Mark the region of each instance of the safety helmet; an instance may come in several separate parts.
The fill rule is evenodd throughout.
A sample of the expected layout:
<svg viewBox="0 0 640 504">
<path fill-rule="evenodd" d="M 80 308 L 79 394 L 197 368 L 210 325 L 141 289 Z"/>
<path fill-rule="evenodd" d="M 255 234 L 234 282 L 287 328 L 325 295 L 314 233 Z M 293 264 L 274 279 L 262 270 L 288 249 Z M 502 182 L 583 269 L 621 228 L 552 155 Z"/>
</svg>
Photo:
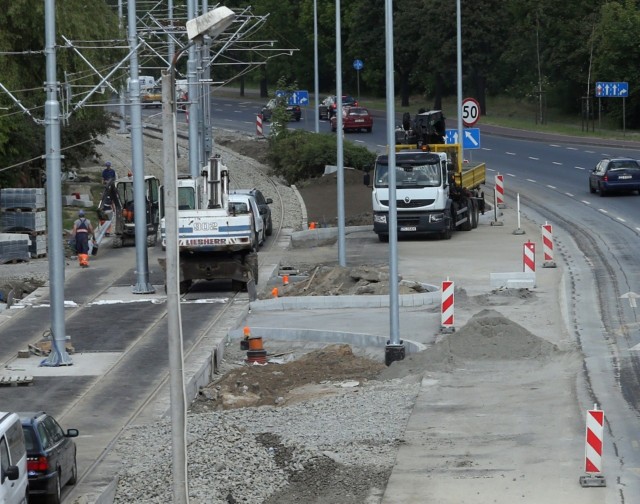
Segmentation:
<svg viewBox="0 0 640 504">
<path fill-rule="evenodd" d="M 79 210 L 78 215 L 81 217 L 83 217 L 85 214 L 84 210 Z"/>
<path fill-rule="evenodd" d="M 111 162 L 109 161 L 108 160 L 105 164 L 106 167 L 110 167 L 111 166 Z"/>
</svg>

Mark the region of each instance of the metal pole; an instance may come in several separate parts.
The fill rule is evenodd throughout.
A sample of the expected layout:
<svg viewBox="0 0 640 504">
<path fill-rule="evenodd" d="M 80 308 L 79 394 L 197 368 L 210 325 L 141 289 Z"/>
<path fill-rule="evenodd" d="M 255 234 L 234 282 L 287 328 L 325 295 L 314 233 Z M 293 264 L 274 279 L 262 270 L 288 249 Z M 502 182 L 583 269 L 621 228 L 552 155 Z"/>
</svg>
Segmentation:
<svg viewBox="0 0 640 504">
<path fill-rule="evenodd" d="M 338 231 L 338 258 L 340 266 L 346 266 L 346 260 L 345 219 L 344 196 L 344 168 L 343 135 L 342 100 L 342 74 L 341 76 L 342 67 L 340 12 L 340 0 L 336 0 L 336 82 L 337 104 L 336 114 L 337 122 L 337 205 Z"/>
<path fill-rule="evenodd" d="M 173 57 L 175 52 L 175 46 L 173 16 L 174 12 L 173 7 L 173 0 L 168 0 L 168 15 L 169 31 L 167 39 L 168 41 L 168 60 L 169 62 L 173 61 Z M 172 97 L 172 102 L 174 99 Z"/>
<path fill-rule="evenodd" d="M 390 312 L 390 335 L 385 352 L 385 360 L 388 365 L 394 360 L 404 360 L 404 347 L 399 335 L 399 310 L 397 236 L 396 168 L 395 137 L 395 109 L 393 23 L 393 9 L 392 0 L 385 0 L 385 14 L 386 92 L 387 124 L 388 165 L 389 205 L 388 225 L 389 229 L 389 280 Z"/>
<path fill-rule="evenodd" d="M 198 127 L 199 123 L 198 104 L 197 65 L 197 57 L 195 45 L 190 45 L 188 49 L 187 79 L 188 81 L 188 98 L 187 108 L 189 112 L 188 138 L 189 154 L 189 170 L 192 177 L 197 177 L 199 173 L 199 156 Z M 196 18 L 196 0 L 188 0 L 187 19 L 190 20 Z"/>
<path fill-rule="evenodd" d="M 147 247 L 147 235 L 146 202 L 144 176 L 144 161 L 142 127 L 142 111 L 140 99 L 140 86 L 138 70 L 136 11 L 136 0 L 128 0 L 128 34 L 131 51 L 130 64 L 130 94 L 131 102 L 130 106 L 131 122 L 132 156 L 133 185 L 134 193 L 134 210 L 136 257 L 136 274 L 137 282 L 131 291 L 136 294 L 143 294 L 155 292 L 154 288 L 149 282 Z"/>
<path fill-rule="evenodd" d="M 317 0 L 315 0 L 313 5 L 314 9 L 314 85 L 315 111 L 315 132 L 319 134 L 319 81 L 318 58 L 318 35 L 317 12 Z"/>
<path fill-rule="evenodd" d="M 211 56 L 210 50 L 211 46 L 211 40 L 207 37 L 202 47 L 203 55 L 202 59 L 203 63 L 203 100 L 204 120 L 203 131 L 204 129 L 203 160 L 203 164 L 206 164 L 213 153 L 213 137 L 211 111 L 211 87 L 209 83 L 211 79 L 211 66 L 209 63 Z M 209 11 L 208 0 L 202 0 L 202 9 L 203 15 Z"/>
<path fill-rule="evenodd" d="M 456 0 L 456 18 L 457 28 L 456 32 L 457 48 L 456 54 L 457 58 L 457 116 L 458 120 L 457 123 L 458 135 L 460 146 L 460 154 L 461 158 L 459 162 L 464 162 L 463 137 L 462 102 L 462 69 L 461 46 L 461 0 Z"/>
<path fill-rule="evenodd" d="M 188 486 L 186 444 L 186 400 L 184 386 L 183 357 L 183 342 L 179 287 L 179 259 L 178 236 L 176 133 L 174 64 L 162 73 L 162 99 L 163 139 L 164 191 L 166 264 L 167 316 L 168 346 L 170 370 L 170 392 L 172 431 L 173 501 L 176 504 L 184 504 L 188 502 Z"/>
<path fill-rule="evenodd" d="M 66 334 L 64 312 L 64 292 L 65 262 L 63 240 L 62 215 L 61 176 L 60 132 L 60 109 L 57 97 L 58 86 L 56 76 L 56 49 L 55 0 L 45 0 L 45 35 L 46 77 L 45 130 L 46 166 L 48 247 L 49 259 L 49 284 L 51 303 L 51 328 L 52 350 L 42 366 L 72 365 L 72 360 L 67 353 L 65 346 Z"/>
<path fill-rule="evenodd" d="M 119 124 L 119 133 L 124 134 L 126 131 L 126 118 L 125 95 L 125 90 L 123 85 L 120 89 L 119 96 L 120 119 Z"/>
</svg>

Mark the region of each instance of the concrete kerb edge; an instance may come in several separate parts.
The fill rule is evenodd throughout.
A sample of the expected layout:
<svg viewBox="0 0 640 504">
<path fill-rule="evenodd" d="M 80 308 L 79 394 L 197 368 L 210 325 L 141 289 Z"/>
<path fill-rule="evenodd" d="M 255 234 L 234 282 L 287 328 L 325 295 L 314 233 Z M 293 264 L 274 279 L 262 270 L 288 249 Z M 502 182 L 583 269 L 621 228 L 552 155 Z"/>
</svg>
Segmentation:
<svg viewBox="0 0 640 504">
<path fill-rule="evenodd" d="M 296 186 L 292 184 L 292 188 L 299 202 L 301 209 L 301 213 L 302 225 L 303 229 L 308 228 L 308 217 L 307 213 L 306 206 L 303 199 Z"/>
<path fill-rule="evenodd" d="M 384 348 L 387 343 L 387 338 L 363 333 L 357 333 L 308 329 L 304 329 L 257 327 L 251 326 L 251 335 L 254 337 L 261 337 L 267 340 L 267 347 L 269 339 L 279 341 L 308 341 L 356 345 L 354 346 Z M 421 343 L 405 339 L 403 340 L 407 353 L 413 353 L 425 350 L 427 346 Z M 243 329 L 235 329 L 229 331 L 226 342 L 239 341 L 243 338 Z"/>
</svg>

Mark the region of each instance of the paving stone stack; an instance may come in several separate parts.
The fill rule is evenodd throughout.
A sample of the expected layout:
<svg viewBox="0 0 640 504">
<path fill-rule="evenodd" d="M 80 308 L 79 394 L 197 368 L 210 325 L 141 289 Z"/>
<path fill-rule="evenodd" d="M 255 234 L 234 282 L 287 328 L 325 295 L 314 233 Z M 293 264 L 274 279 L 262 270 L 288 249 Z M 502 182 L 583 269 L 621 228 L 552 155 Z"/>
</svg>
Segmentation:
<svg viewBox="0 0 640 504">
<path fill-rule="evenodd" d="M 6 188 L 0 190 L 0 262 L 7 262 L 17 260 L 27 260 L 31 257 L 46 257 L 47 249 L 46 222 L 46 197 L 44 188 Z M 23 237 L 27 238 L 26 253 L 21 252 L 21 248 L 25 246 Z M 10 239 L 11 235 L 22 237 Z"/>
</svg>

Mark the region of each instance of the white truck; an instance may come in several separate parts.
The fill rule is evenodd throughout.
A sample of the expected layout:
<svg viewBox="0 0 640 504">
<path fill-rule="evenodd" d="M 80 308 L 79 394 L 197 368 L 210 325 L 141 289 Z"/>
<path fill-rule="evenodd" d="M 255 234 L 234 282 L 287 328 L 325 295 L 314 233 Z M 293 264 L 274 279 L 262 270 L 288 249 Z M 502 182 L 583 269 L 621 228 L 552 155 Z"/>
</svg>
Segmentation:
<svg viewBox="0 0 640 504">
<path fill-rule="evenodd" d="M 232 288 L 237 291 L 246 288 L 249 282 L 258 282 L 258 244 L 253 215 L 236 207 L 237 204 L 229 201 L 229 172 L 219 156 L 214 156 L 198 177 L 194 178 L 190 175 L 178 175 L 178 211 L 180 282 L 180 293 L 186 292 L 194 280 L 207 280 L 230 279 L 232 283 Z M 163 215 L 161 222 L 162 244 L 166 249 L 165 220 Z M 166 261 L 162 258 L 158 260 L 164 269 Z"/>
</svg>

